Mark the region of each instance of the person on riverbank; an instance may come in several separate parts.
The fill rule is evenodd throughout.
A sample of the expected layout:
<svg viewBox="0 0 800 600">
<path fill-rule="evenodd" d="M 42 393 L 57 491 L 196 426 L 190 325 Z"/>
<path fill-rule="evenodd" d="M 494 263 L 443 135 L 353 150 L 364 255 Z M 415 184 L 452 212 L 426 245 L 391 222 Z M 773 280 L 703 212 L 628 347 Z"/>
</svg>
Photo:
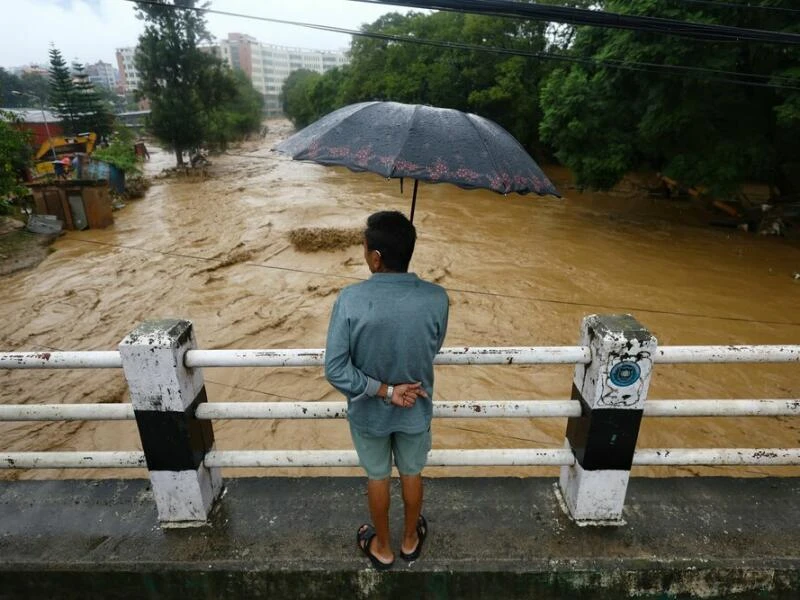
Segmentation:
<svg viewBox="0 0 800 600">
<path fill-rule="evenodd" d="M 429 526 L 421 511 L 423 496 L 422 472 L 431 446 L 432 397 L 434 377 L 433 360 L 443 343 L 448 323 L 449 299 L 443 287 L 423 280 L 407 270 L 417 241 L 415 227 L 402 213 L 394 212 L 376 212 L 368 218 L 363 243 L 365 260 L 372 275 L 368 280 L 343 288 L 333 307 L 326 343 L 325 374 L 331 385 L 346 396 L 350 432 L 360 463 L 368 477 L 368 502 L 372 523 L 362 525 L 357 531 L 357 545 L 377 570 L 389 569 L 394 561 L 389 530 L 390 481 L 392 456 L 400 474 L 404 510 L 404 529 L 400 549 L 400 557 L 411 562 L 419 557 Z"/>
</svg>

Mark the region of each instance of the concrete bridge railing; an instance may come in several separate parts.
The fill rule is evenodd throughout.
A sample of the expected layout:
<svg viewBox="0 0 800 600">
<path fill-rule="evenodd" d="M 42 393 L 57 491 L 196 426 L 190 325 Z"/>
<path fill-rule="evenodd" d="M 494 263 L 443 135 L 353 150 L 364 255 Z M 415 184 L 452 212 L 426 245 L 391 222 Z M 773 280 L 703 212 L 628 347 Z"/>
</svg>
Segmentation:
<svg viewBox="0 0 800 600">
<path fill-rule="evenodd" d="M 511 449 L 431 450 L 429 466 L 561 466 L 558 491 L 571 517 L 581 524 L 620 524 L 632 465 L 800 465 L 800 448 L 660 448 L 636 449 L 642 416 L 800 416 L 800 399 L 694 400 L 646 400 L 654 363 L 759 363 L 800 362 L 800 345 L 770 346 L 658 346 L 655 337 L 631 316 L 591 315 L 583 319 L 580 345 L 560 347 L 444 347 L 436 359 L 436 365 L 496 364 L 500 365 L 575 364 L 571 400 L 541 400 L 434 402 L 434 418 L 495 418 L 568 417 L 565 444 L 563 449 Z M 356 452 L 336 450 L 293 451 L 285 450 L 217 451 L 214 446 L 213 419 L 322 419 L 346 417 L 346 402 L 258 402 L 236 403 L 207 402 L 202 367 L 304 367 L 324 365 L 324 350 L 197 350 L 192 324 L 184 319 L 145 322 L 123 339 L 117 351 L 32 353 L 0 352 L 0 369 L 123 368 L 130 390 L 131 404 L 0 405 L 0 421 L 136 419 L 144 452 L 0 452 L 0 469 L 147 467 L 162 525 L 203 524 L 222 490 L 221 467 L 357 467 Z"/>
</svg>

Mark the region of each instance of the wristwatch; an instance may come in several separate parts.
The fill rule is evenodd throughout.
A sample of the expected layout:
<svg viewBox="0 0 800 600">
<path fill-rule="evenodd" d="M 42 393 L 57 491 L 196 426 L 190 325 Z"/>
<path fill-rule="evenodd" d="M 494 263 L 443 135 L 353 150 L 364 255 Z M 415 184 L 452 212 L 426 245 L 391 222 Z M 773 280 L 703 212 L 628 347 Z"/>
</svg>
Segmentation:
<svg viewBox="0 0 800 600">
<path fill-rule="evenodd" d="M 387 392 L 383 400 L 386 405 L 389 406 L 391 405 L 391 401 L 394 389 L 394 386 L 390 384 L 387 384 Z"/>
</svg>

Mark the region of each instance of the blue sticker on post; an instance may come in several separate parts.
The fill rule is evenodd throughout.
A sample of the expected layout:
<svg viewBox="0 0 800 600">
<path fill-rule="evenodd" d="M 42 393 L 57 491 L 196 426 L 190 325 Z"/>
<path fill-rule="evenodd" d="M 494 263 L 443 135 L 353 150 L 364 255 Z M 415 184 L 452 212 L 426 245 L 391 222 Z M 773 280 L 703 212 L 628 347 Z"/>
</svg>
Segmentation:
<svg viewBox="0 0 800 600">
<path fill-rule="evenodd" d="M 629 361 L 625 361 L 617 364 L 612 368 L 609 377 L 612 383 L 619 387 L 626 387 L 631 385 L 638 381 L 641 375 L 640 368 L 636 362 Z"/>
</svg>

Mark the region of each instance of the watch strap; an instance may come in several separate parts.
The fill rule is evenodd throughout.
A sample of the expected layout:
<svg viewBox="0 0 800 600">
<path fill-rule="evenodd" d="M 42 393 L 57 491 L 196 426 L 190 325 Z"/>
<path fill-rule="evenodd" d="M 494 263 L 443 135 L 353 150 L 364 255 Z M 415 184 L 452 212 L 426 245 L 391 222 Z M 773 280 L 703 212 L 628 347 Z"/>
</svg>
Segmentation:
<svg viewBox="0 0 800 600">
<path fill-rule="evenodd" d="M 387 406 L 391 404 L 392 395 L 393 397 L 394 386 L 390 384 L 387 384 L 387 390 L 386 395 L 384 398 L 384 402 Z"/>
</svg>

